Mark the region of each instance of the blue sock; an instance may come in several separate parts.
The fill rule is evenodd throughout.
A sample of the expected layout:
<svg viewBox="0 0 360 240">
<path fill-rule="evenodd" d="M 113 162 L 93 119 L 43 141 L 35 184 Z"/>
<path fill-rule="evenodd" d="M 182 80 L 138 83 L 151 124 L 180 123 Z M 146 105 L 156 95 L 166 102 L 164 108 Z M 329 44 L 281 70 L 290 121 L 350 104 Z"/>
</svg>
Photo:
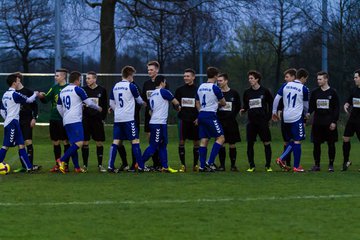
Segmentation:
<svg viewBox="0 0 360 240">
<path fill-rule="evenodd" d="M 78 158 L 78 152 L 76 152 L 78 151 L 74 152 L 71 156 L 74 167 L 75 168 L 80 168 Z"/>
<path fill-rule="evenodd" d="M 69 159 L 79 148 L 76 144 L 72 144 L 70 148 L 68 148 L 64 154 L 60 159 L 61 162 L 65 162 L 68 163 Z"/>
<path fill-rule="evenodd" d="M 140 166 L 141 165 L 143 166 L 145 164 L 141 164 L 141 162 L 142 161 L 141 156 L 141 151 L 139 143 L 134 143 L 136 144 L 132 144 L 132 151 L 137 163 Z"/>
<path fill-rule="evenodd" d="M 141 165 L 138 166 L 143 169 L 145 165 L 145 162 L 149 160 L 149 159 L 156 151 L 156 150 L 155 146 L 151 145 L 149 145 L 144 152 L 141 158 Z"/>
<path fill-rule="evenodd" d="M 302 152 L 301 148 L 301 144 L 294 144 L 293 148 L 294 158 L 294 167 L 297 168 L 300 166 L 301 150 Z"/>
<path fill-rule="evenodd" d="M 115 169 L 114 163 L 115 163 L 116 156 L 118 147 L 118 145 L 114 144 L 112 144 L 110 148 L 110 153 L 108 165 L 108 168 Z"/>
<path fill-rule="evenodd" d="M 200 168 L 205 168 L 205 164 L 207 155 L 207 147 L 204 147 L 200 146 L 199 149 L 199 154 Z"/>
<path fill-rule="evenodd" d="M 166 144 L 164 144 L 160 146 L 159 151 L 159 157 L 163 168 L 168 168 L 168 164 L 167 151 Z"/>
<path fill-rule="evenodd" d="M 294 142 L 292 141 L 290 142 L 286 145 L 286 146 L 285 150 L 280 157 L 281 160 L 285 159 L 287 155 L 291 154 L 291 153 L 293 150 Z"/>
<path fill-rule="evenodd" d="M 216 142 L 215 142 L 212 148 L 211 153 L 209 157 L 208 163 L 209 165 L 214 163 L 215 161 L 215 159 L 219 151 L 222 146 L 222 145 Z"/>
<path fill-rule="evenodd" d="M 19 155 L 21 160 L 24 164 L 27 170 L 28 169 L 32 169 L 32 164 L 30 162 L 26 151 L 24 147 L 23 149 L 19 149 Z"/>
<path fill-rule="evenodd" d="M 6 149 L 2 148 L 0 150 L 0 162 L 3 162 L 5 158 L 7 151 Z"/>
</svg>

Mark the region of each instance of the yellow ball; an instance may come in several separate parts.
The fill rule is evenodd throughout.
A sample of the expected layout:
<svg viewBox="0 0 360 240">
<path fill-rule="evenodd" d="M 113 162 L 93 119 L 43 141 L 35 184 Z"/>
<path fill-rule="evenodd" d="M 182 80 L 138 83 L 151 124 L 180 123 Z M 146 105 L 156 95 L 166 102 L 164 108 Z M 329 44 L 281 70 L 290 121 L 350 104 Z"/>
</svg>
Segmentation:
<svg viewBox="0 0 360 240">
<path fill-rule="evenodd" d="M 0 175 L 5 175 L 9 173 L 10 172 L 10 168 L 9 164 L 3 162 L 1 163 L 0 164 Z"/>
</svg>

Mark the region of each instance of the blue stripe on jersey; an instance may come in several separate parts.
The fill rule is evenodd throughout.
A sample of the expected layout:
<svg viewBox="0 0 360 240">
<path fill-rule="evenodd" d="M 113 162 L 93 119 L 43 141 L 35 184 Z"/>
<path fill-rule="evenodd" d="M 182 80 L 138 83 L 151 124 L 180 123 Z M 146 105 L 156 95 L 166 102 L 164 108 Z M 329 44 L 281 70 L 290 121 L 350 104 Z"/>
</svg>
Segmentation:
<svg viewBox="0 0 360 240">
<path fill-rule="evenodd" d="M 286 83 L 282 84 L 282 85 L 278 91 L 277 94 L 281 96 L 283 96 L 283 90 L 287 83 Z"/>
<path fill-rule="evenodd" d="M 197 92 L 196 91 L 195 100 L 198 100 L 199 102 L 199 96 Z"/>
<path fill-rule="evenodd" d="M 166 100 L 171 101 L 175 98 L 174 97 L 170 91 L 166 89 L 162 89 L 164 88 L 160 89 L 160 93 L 162 97 Z"/>
<path fill-rule="evenodd" d="M 212 88 L 213 88 L 214 94 L 217 96 L 218 100 L 222 99 L 223 97 L 223 95 L 220 88 L 214 84 Z"/>
<path fill-rule="evenodd" d="M 309 101 L 309 89 L 305 86 L 303 86 L 303 100 L 305 101 Z"/>
<path fill-rule="evenodd" d="M 15 103 L 26 103 L 26 101 L 27 97 L 17 92 L 13 92 L 13 98 Z"/>
<path fill-rule="evenodd" d="M 74 89 L 76 93 L 81 99 L 83 101 L 87 99 L 88 98 L 86 92 L 81 88 L 77 86 L 74 88 Z"/>
<path fill-rule="evenodd" d="M 130 90 L 131 92 L 134 97 L 134 98 L 138 98 L 140 95 L 138 89 L 135 85 L 136 84 L 131 83 L 129 84 Z"/>
<path fill-rule="evenodd" d="M 2 110 L 6 110 L 4 106 L 3 107 L 3 103 L 4 102 L 0 101 L 0 109 Z"/>
<path fill-rule="evenodd" d="M 112 100 L 114 100 L 114 96 L 113 92 L 114 86 L 112 90 L 111 90 L 109 99 Z"/>
<path fill-rule="evenodd" d="M 61 97 L 58 97 L 57 105 L 62 105 L 62 102 Z"/>
</svg>

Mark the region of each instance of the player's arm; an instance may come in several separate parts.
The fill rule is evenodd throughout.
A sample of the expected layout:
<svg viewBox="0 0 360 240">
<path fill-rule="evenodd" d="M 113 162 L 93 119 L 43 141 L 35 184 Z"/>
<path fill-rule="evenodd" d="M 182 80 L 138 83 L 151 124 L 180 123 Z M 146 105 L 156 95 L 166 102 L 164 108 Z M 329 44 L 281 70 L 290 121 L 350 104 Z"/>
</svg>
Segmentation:
<svg viewBox="0 0 360 240">
<path fill-rule="evenodd" d="M 338 119 L 339 121 L 340 109 L 340 103 L 338 95 L 336 91 L 334 91 L 333 98 L 331 100 L 332 104 L 331 105 L 333 110 L 332 113 L 332 122 L 330 126 L 330 130 L 335 130 L 337 123 Z"/>
<path fill-rule="evenodd" d="M 28 97 L 27 97 L 24 95 L 17 92 L 14 92 L 13 94 L 13 98 L 16 103 L 31 103 L 35 101 L 38 94 L 38 93 L 39 92 L 35 91 L 32 96 Z"/>
<path fill-rule="evenodd" d="M 4 106 L 3 105 L 2 101 L 0 101 L 0 113 L 3 119 L 7 118 L 6 117 L 6 110 Z"/>
<path fill-rule="evenodd" d="M 247 94 L 246 90 L 243 95 L 243 106 L 241 110 L 240 108 L 240 115 L 241 115 L 247 111 L 248 111 L 249 107 L 249 99 L 247 95 Z"/>
<path fill-rule="evenodd" d="M 266 103 L 267 107 L 266 112 L 268 122 L 270 119 L 271 121 L 272 116 L 272 112 L 274 99 L 271 93 L 267 88 L 265 94 L 265 98 L 267 105 Z"/>
<path fill-rule="evenodd" d="M 303 86 L 303 100 L 304 114 L 307 116 L 309 109 L 309 91 L 307 87 Z"/>
<path fill-rule="evenodd" d="M 279 120 L 279 116 L 277 115 L 277 111 L 279 103 L 283 96 L 283 90 L 286 85 L 286 83 L 284 83 L 278 91 L 276 96 L 273 102 L 272 113 L 272 119 L 273 121 L 277 121 Z"/>
<path fill-rule="evenodd" d="M 31 106 L 32 114 L 32 119 L 30 123 L 30 127 L 33 128 L 35 126 L 37 118 L 38 118 L 38 105 L 37 101 L 35 101 L 29 106 Z"/>
<path fill-rule="evenodd" d="M 174 107 L 176 110 L 177 111 L 181 110 L 179 109 L 181 108 L 179 103 L 170 91 L 166 89 L 160 89 L 160 93 L 163 98 L 163 99 L 167 100 L 172 103 Z"/>
<path fill-rule="evenodd" d="M 236 118 L 237 114 L 239 114 L 241 107 L 241 100 L 238 92 L 236 91 L 234 91 L 234 99 L 232 113 L 232 117 Z"/>
<path fill-rule="evenodd" d="M 130 83 L 130 90 L 137 103 L 140 105 L 145 105 L 145 103 L 140 95 L 140 94 L 136 86 L 132 83 Z"/>
<path fill-rule="evenodd" d="M 115 111 L 116 105 L 116 103 L 114 99 L 113 89 L 110 93 L 109 104 L 110 108 L 108 110 L 109 113 L 112 111 L 110 110 Z"/>
<path fill-rule="evenodd" d="M 200 111 L 201 107 L 199 98 L 198 93 L 196 93 L 195 98 L 195 106 L 198 111 Z"/>
<path fill-rule="evenodd" d="M 58 111 L 62 118 L 63 118 L 64 114 L 64 111 L 61 98 L 60 95 L 60 93 L 58 99 L 57 103 L 57 107 L 56 105 Z"/>
<path fill-rule="evenodd" d="M 48 102 L 52 101 L 52 100 L 54 97 L 54 93 L 53 88 L 50 88 L 48 92 L 46 93 L 41 92 L 39 98 L 42 103 L 48 103 Z"/>
<path fill-rule="evenodd" d="M 99 100 L 99 105 L 100 105 L 102 109 L 106 109 L 108 108 L 107 99 L 107 92 L 105 88 L 103 88 L 103 92 Z M 105 120 L 106 119 L 107 111 L 103 111 L 101 112 L 102 120 Z"/>
<path fill-rule="evenodd" d="M 221 107 L 226 106 L 226 101 L 221 90 L 218 86 L 214 85 L 213 86 L 213 90 L 219 102 L 219 104 Z"/>
<path fill-rule="evenodd" d="M 312 91 L 310 95 L 309 106 L 309 108 L 308 113 L 311 114 L 315 111 L 316 107 L 316 91 Z"/>
<path fill-rule="evenodd" d="M 348 115 L 349 113 L 349 109 L 352 104 L 352 93 L 347 100 L 344 105 L 344 110 Z"/>
<path fill-rule="evenodd" d="M 75 89 L 74 87 L 75 92 L 87 106 L 96 110 L 100 112 L 102 111 L 102 108 L 96 104 L 91 100 L 88 98 L 86 92 L 81 88 L 76 86 Z"/>
</svg>

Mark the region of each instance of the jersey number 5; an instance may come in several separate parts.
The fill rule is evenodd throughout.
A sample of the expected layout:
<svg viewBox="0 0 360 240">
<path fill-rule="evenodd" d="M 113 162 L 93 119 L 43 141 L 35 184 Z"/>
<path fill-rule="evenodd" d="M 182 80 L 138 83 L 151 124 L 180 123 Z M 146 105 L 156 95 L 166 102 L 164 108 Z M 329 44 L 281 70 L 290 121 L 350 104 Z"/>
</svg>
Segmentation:
<svg viewBox="0 0 360 240">
<path fill-rule="evenodd" d="M 118 98 L 120 107 L 123 107 L 123 104 L 122 93 L 119 93 Z"/>
</svg>

